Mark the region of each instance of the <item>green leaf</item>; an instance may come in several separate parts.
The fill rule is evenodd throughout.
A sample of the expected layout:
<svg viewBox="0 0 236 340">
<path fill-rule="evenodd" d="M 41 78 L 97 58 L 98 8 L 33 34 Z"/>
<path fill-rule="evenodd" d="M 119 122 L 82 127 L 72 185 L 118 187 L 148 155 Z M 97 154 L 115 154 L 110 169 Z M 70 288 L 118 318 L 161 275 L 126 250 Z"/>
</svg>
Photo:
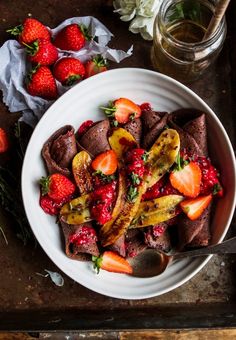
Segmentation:
<svg viewBox="0 0 236 340">
<path fill-rule="evenodd" d="M 139 176 L 133 172 L 131 172 L 130 177 L 133 185 L 139 185 L 141 182 L 141 180 Z"/>
<path fill-rule="evenodd" d="M 138 196 L 138 191 L 137 187 L 131 186 L 130 185 L 127 195 L 127 199 L 130 203 L 134 203 L 136 200 Z"/>
</svg>

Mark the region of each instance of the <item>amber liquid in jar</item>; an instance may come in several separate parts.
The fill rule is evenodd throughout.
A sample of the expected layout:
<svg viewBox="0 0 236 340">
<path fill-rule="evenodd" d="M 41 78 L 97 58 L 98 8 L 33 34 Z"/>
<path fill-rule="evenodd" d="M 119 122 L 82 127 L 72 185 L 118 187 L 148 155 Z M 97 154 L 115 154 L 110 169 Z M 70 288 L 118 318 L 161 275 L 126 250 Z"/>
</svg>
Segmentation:
<svg viewBox="0 0 236 340">
<path fill-rule="evenodd" d="M 222 47 L 225 36 L 226 29 L 223 25 L 221 29 L 212 40 L 205 41 L 204 36 L 213 12 L 206 6 L 204 0 L 198 0 L 199 10 L 196 21 L 189 19 L 189 13 L 185 13 L 182 18 L 179 17 L 172 20 L 173 8 L 176 12 L 176 7 L 185 3 L 189 4 L 187 0 L 167 0 L 163 2 L 163 7 L 156 19 L 154 24 L 153 41 L 153 46 L 151 52 L 151 57 L 154 69 L 185 83 L 191 82 L 197 79 L 208 67 L 216 58 Z"/>
</svg>

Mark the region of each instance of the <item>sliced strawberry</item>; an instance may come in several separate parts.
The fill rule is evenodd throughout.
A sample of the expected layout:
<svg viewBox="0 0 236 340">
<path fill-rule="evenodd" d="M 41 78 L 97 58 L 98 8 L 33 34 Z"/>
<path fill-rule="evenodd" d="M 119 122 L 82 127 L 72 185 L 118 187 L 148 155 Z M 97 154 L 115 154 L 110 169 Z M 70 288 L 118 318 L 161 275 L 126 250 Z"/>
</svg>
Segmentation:
<svg viewBox="0 0 236 340">
<path fill-rule="evenodd" d="M 191 220 L 195 220 L 200 217 L 203 212 L 208 206 L 210 203 L 212 199 L 212 194 L 205 196 L 200 196 L 194 199 L 189 199 L 181 202 L 180 205 L 182 209 L 187 215 Z"/>
<path fill-rule="evenodd" d="M 135 118 L 139 118 L 141 115 L 141 110 L 140 106 L 139 106 L 132 101 L 126 98 L 120 98 L 111 103 L 110 107 L 106 108 L 105 107 L 101 107 L 104 111 L 108 118 L 113 118 L 121 124 L 124 124 L 131 120 Z"/>
<path fill-rule="evenodd" d="M 198 196 L 200 192 L 201 176 L 201 170 L 199 166 L 194 162 L 190 162 L 190 163 L 186 165 L 182 168 L 179 170 L 172 171 L 169 178 L 172 186 L 179 191 L 179 192 L 188 197 L 194 198 Z"/>
<path fill-rule="evenodd" d="M 133 270 L 131 266 L 127 260 L 116 253 L 112 251 L 105 251 L 101 256 L 97 257 L 93 256 L 92 261 L 93 259 L 94 265 L 94 266 L 97 270 L 99 273 L 99 269 L 102 269 L 111 272 L 121 273 L 132 274 Z"/>
<path fill-rule="evenodd" d="M 94 59 L 88 61 L 85 66 L 85 77 L 87 78 L 99 73 L 106 71 L 107 71 L 107 61 L 100 55 L 97 56 L 93 58 Z"/>
<path fill-rule="evenodd" d="M 0 128 L 0 153 L 3 153 L 7 151 L 9 147 L 9 142 L 8 137 L 5 130 L 2 128 Z"/>
<path fill-rule="evenodd" d="M 91 165 L 92 165 L 92 167 L 95 171 L 99 171 L 103 173 L 105 175 L 111 175 L 116 171 L 118 163 L 116 153 L 112 150 L 108 150 L 98 155 L 93 161 Z"/>
</svg>

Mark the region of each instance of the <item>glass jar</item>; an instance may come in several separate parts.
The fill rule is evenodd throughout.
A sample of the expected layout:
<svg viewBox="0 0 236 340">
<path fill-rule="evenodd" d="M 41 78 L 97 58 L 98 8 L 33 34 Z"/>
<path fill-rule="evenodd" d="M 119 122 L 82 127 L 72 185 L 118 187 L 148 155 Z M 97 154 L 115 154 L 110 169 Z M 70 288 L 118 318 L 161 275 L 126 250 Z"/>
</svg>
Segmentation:
<svg viewBox="0 0 236 340">
<path fill-rule="evenodd" d="M 151 54 L 152 63 L 155 69 L 180 81 L 186 83 L 194 81 L 213 63 L 222 48 L 226 35 L 226 22 L 224 18 L 212 36 L 208 39 L 204 39 L 204 35 L 214 12 L 215 5 L 215 1 L 207 0 L 163 0 L 162 4 L 160 8 L 154 23 L 153 44 Z"/>
</svg>

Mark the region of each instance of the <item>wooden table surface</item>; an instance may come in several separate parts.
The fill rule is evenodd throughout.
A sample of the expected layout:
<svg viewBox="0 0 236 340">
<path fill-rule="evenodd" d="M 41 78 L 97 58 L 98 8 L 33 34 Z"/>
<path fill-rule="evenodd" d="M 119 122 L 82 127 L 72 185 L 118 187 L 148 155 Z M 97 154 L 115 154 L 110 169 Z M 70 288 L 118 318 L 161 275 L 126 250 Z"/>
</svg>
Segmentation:
<svg viewBox="0 0 236 340">
<path fill-rule="evenodd" d="M 9 242 L 8 247 L 0 237 L 1 254 L 0 261 L 0 330 L 36 330 L 42 339 L 46 333 L 39 332 L 41 324 L 42 330 L 55 329 L 63 330 L 63 323 L 55 318 L 58 312 L 68 315 L 73 310 L 73 320 L 84 315 L 102 318 L 100 310 L 105 310 L 107 314 L 114 313 L 115 320 L 109 333 L 103 333 L 103 326 L 99 325 L 97 330 L 101 332 L 94 335 L 86 333 L 88 338 L 119 339 L 133 339 L 134 333 L 124 331 L 118 315 L 129 313 L 135 329 L 184 328 L 199 327 L 236 327 L 235 312 L 235 256 L 214 257 L 202 271 L 188 283 L 172 292 L 159 297 L 142 301 L 132 301 L 112 299 L 92 292 L 76 283 L 62 273 L 65 280 L 65 286 L 60 288 L 52 284 L 48 279 L 36 275 L 37 272 L 42 273 L 46 269 L 60 272 L 39 246 L 35 247 L 33 240 L 25 246 L 17 239 L 14 230 L 14 222 L 6 212 L 0 211 L 5 233 Z M 66 0 L 22 1 L 16 0 L 6 1 L 0 0 L 0 21 L 1 25 L 0 44 L 4 43 L 9 37 L 5 30 L 19 24 L 28 16 L 34 17 L 53 28 L 65 19 L 75 16 L 93 15 L 103 22 L 114 35 L 109 47 L 128 50 L 132 44 L 134 48 L 133 55 L 119 64 L 111 63 L 111 68 L 122 67 L 137 67 L 152 69 L 150 58 L 151 43 L 128 31 L 128 23 L 121 22 L 118 15 L 113 13 L 112 1 L 92 0 Z M 231 59 L 236 57 L 235 50 L 232 44 L 235 38 L 235 3 L 231 7 L 230 21 L 229 25 L 230 29 L 224 48 L 216 63 L 203 78 L 189 86 L 206 101 L 222 121 L 234 145 L 235 145 L 235 133 L 233 123 L 233 110 L 236 106 L 234 97 L 235 89 L 235 69 Z M 193 333 L 189 330 L 180 332 L 176 330 L 136 333 L 134 338 L 181 339 L 221 339 L 227 337 L 236 338 L 236 329 L 222 330 L 198 330 Z M 7 108 L 1 101 L 0 106 L 0 126 L 5 128 L 13 137 L 14 125 L 21 113 L 9 113 Z M 160 318 L 153 323 L 149 323 L 141 317 L 150 310 L 159 312 Z M 8 335 L 0 334 L 0 339 L 33 339 L 32 335 L 22 334 Z M 76 325 L 83 331 L 82 323 L 75 323 L 74 327 L 70 324 L 69 319 L 65 317 L 65 329 L 75 329 Z M 9 155 L 0 155 L 0 163 L 4 165 L 8 164 Z M 135 310 L 139 311 L 140 319 L 135 320 Z M 231 234 L 236 234 L 236 230 L 231 230 Z M 80 338 L 85 337 L 82 332 Z M 187 311 L 194 310 L 192 314 Z M 198 317 L 199 323 L 194 315 Z"/>
</svg>

